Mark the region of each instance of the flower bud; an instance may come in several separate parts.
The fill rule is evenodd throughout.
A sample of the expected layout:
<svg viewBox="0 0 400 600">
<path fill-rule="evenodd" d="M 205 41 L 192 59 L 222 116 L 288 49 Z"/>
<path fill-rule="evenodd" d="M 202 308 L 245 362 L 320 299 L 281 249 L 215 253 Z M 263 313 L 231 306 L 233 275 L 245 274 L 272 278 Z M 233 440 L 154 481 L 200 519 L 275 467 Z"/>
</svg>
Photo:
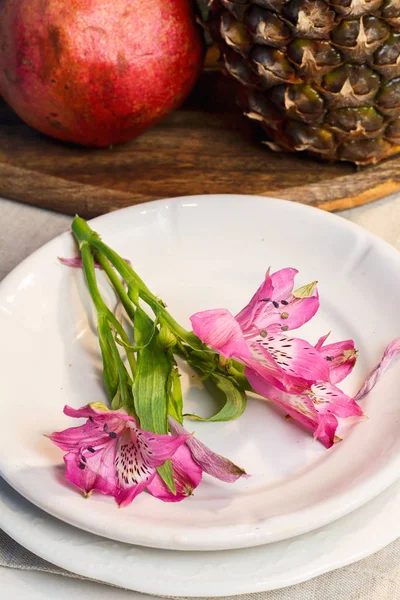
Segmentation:
<svg viewBox="0 0 400 600">
<path fill-rule="evenodd" d="M 163 349 L 166 349 L 171 348 L 175 346 L 177 342 L 177 339 L 170 329 L 164 324 L 162 324 L 160 328 L 160 331 L 157 339 L 160 345 Z"/>
</svg>

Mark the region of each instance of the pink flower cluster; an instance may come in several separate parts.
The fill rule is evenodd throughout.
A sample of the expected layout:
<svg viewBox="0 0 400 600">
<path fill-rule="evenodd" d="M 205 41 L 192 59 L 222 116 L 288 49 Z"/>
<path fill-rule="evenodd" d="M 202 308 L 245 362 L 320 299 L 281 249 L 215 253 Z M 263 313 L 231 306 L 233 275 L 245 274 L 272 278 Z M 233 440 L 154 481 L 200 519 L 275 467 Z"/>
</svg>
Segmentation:
<svg viewBox="0 0 400 600">
<path fill-rule="evenodd" d="M 345 429 L 363 416 L 363 412 L 358 404 L 335 385 L 350 373 L 356 361 L 356 351 L 352 339 L 331 344 L 325 344 L 327 336 L 321 338 L 315 346 L 303 339 L 292 336 L 289 331 L 300 327 L 315 315 L 319 307 L 319 298 L 316 285 L 312 284 L 300 293 L 293 292 L 296 269 L 286 268 L 272 274 L 267 272 L 265 279 L 246 307 L 235 316 L 225 309 L 210 310 L 198 313 L 191 317 L 194 333 L 205 343 L 227 358 L 232 358 L 246 365 L 245 374 L 254 391 L 282 407 L 288 415 L 312 430 L 313 434 L 328 448 L 343 435 Z"/>
</svg>

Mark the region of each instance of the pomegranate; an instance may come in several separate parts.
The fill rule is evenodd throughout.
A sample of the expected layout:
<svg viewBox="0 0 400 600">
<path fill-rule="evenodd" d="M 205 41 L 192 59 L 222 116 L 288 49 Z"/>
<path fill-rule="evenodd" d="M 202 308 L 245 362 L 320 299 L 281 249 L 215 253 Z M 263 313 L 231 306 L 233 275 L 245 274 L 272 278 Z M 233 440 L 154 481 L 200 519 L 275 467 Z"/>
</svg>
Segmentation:
<svg viewBox="0 0 400 600">
<path fill-rule="evenodd" d="M 0 0 L 0 94 L 26 123 L 44 133 L 63 140 L 87 146 L 101 147 L 128 141 L 153 125 L 169 112 L 177 108 L 189 93 L 201 70 L 203 59 L 203 42 L 195 23 L 190 0 Z"/>
</svg>

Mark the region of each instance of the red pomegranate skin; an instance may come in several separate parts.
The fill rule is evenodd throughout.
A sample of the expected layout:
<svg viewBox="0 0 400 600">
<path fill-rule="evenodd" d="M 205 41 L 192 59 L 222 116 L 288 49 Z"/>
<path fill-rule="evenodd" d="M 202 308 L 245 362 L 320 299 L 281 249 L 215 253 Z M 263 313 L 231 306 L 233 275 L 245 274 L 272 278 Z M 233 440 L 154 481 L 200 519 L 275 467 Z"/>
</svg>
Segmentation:
<svg viewBox="0 0 400 600">
<path fill-rule="evenodd" d="M 192 88 L 201 70 L 203 61 L 203 42 L 195 22 L 190 0 L 0 0 L 0 93 L 21 118 L 32 127 L 53 137 L 87 146 L 102 147 L 125 142 L 142 133 L 180 105 Z"/>
</svg>

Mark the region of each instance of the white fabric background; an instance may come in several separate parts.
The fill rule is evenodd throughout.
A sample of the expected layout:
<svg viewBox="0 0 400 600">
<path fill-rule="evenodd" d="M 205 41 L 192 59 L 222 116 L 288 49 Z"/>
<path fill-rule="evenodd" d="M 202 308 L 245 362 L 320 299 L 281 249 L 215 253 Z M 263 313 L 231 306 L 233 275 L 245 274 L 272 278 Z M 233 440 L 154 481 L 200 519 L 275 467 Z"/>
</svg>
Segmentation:
<svg viewBox="0 0 400 600">
<path fill-rule="evenodd" d="M 241 596 L 241 600 L 400 600 L 400 539 L 376 554 L 355 564 L 316 578 L 308 582 L 277 591 Z M 57 235 L 69 229 L 71 217 L 0 199 L 0 280 L 22 260 L 32 252 Z M 400 195 L 393 195 L 380 201 L 340 213 L 344 217 L 356 222 L 384 239 L 400 250 Z M 3 578 L 6 586 L 8 577 L 4 577 L 4 567 L 42 572 L 41 576 L 31 578 L 28 583 L 36 590 L 45 589 L 45 584 L 50 583 L 55 574 L 71 577 L 76 577 L 40 559 L 17 544 L 0 529 L 0 598 L 4 599 L 1 590 Z M 75 581 L 72 591 L 75 598 L 107 597 L 108 600 L 123 600 L 127 598 L 144 598 L 144 596 L 87 581 Z M 60 591 L 68 586 L 59 576 Z M 26 575 L 21 574 L 21 582 L 26 586 Z"/>
</svg>

